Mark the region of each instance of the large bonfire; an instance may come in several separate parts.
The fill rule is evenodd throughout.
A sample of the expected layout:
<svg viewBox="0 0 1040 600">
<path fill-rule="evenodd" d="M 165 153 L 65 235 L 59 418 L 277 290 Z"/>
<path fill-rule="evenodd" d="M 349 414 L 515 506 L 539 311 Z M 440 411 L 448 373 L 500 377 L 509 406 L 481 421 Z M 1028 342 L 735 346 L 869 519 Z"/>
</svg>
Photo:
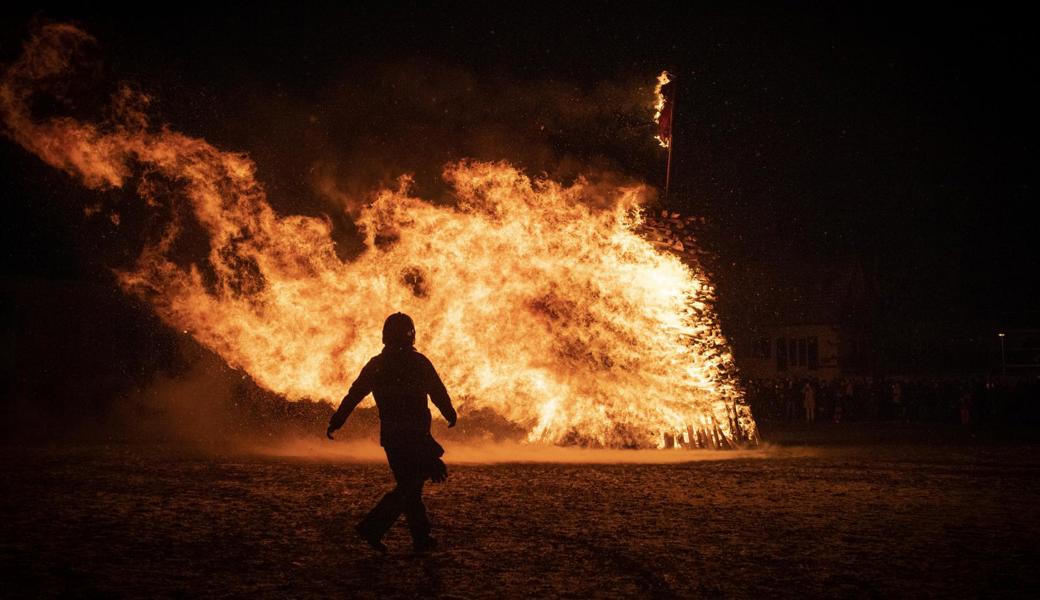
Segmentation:
<svg viewBox="0 0 1040 600">
<path fill-rule="evenodd" d="M 638 235 L 646 189 L 641 186 L 604 188 L 580 180 L 569 186 L 529 176 L 509 164 L 462 161 L 445 166 L 444 177 L 454 191 L 452 205 L 437 205 L 411 195 L 406 177 L 396 189 L 383 189 L 356 219 L 367 249 L 349 262 L 336 255 L 328 219 L 275 214 L 255 176 L 256 166 L 246 155 L 219 150 L 204 140 L 152 125 L 140 108 L 148 102 L 125 89 L 114 100 L 116 118 L 99 124 L 65 117 L 37 118 L 29 108 L 39 82 L 64 76 L 79 47 L 92 38 L 72 25 L 48 25 L 39 30 L 0 81 L 0 110 L 9 136 L 26 149 L 95 190 L 133 184 L 142 202 L 163 219 L 160 235 L 146 244 L 133 267 L 116 272 L 124 291 L 146 300 L 168 325 L 188 333 L 263 386 L 289 399 L 337 402 L 365 361 L 379 350 L 378 328 L 387 314 L 404 310 L 420 324 L 418 345 L 435 363 L 461 409 L 489 409 L 527 431 L 528 440 L 647 447 L 661 446 L 674 436 L 691 445 L 726 446 L 755 438 L 755 425 L 734 380 L 732 359 L 712 309 L 713 289 L 703 276 Z M 205 260 L 184 264 L 173 252 L 189 227 L 202 229 L 209 245 Z"/>
</svg>

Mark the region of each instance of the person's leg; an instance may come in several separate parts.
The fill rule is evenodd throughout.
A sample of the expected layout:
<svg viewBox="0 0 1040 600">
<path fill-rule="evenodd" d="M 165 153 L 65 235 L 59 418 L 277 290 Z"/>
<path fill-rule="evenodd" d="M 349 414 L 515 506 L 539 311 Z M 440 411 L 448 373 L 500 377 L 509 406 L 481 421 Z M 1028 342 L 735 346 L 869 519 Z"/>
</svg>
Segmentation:
<svg viewBox="0 0 1040 600">
<path fill-rule="evenodd" d="M 404 512 L 413 541 L 417 543 L 423 542 L 430 537 L 431 525 L 422 498 L 422 494 L 425 478 L 417 479 L 417 484 L 413 484 L 407 491 L 404 501 Z"/>
<path fill-rule="evenodd" d="M 383 537 L 401 514 L 403 505 L 403 492 L 399 485 L 386 494 L 382 498 L 365 516 L 357 525 L 358 531 L 364 536 L 379 539 Z"/>
<path fill-rule="evenodd" d="M 409 488 L 413 485 L 410 470 L 396 452 L 386 449 L 389 465 L 396 481 L 396 486 L 380 500 L 358 524 L 356 529 L 364 536 L 378 539 L 384 536 L 404 510 Z"/>
<path fill-rule="evenodd" d="M 430 474 L 429 458 L 427 450 L 423 447 L 419 447 L 395 454 L 395 464 L 401 495 L 401 508 L 406 518 L 415 549 L 419 551 L 427 551 L 434 547 L 435 543 L 430 536 L 431 525 L 422 498 L 423 487 Z"/>
</svg>

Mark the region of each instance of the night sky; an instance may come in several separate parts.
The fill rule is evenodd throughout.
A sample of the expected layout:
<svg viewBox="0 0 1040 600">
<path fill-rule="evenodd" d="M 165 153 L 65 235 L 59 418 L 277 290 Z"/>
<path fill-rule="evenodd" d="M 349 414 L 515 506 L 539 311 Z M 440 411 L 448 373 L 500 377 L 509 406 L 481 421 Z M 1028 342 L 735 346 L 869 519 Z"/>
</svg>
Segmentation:
<svg viewBox="0 0 1040 600">
<path fill-rule="evenodd" d="M 630 3 L 565 9 L 462 7 L 310 10 L 294 5 L 245 10 L 124 13 L 30 7 L 6 10 L 0 21 L 0 62 L 15 59 L 35 20 L 76 22 L 98 39 L 96 63 L 82 83 L 74 114 L 94 115 L 113 86 L 126 82 L 153 96 L 156 119 L 221 147 L 250 153 L 278 211 L 309 214 L 330 213 L 345 254 L 358 247 L 350 221 L 329 199 L 337 194 L 358 198 L 405 172 L 415 172 L 419 195 L 437 199 L 444 191 L 438 175 L 443 163 L 459 158 L 504 159 L 566 181 L 593 170 L 662 185 L 665 160 L 640 112 L 658 71 L 668 67 L 678 78 L 673 187 L 669 207 L 709 218 L 704 240 L 718 289 L 723 327 L 737 328 L 794 302 L 813 302 L 821 280 L 856 263 L 876 285 L 881 304 L 876 325 L 880 332 L 915 332 L 911 350 L 900 349 L 899 335 L 881 336 L 890 360 L 903 369 L 978 368 L 954 356 L 1002 326 L 1039 326 L 1034 168 L 1038 66 L 1029 49 L 1026 14 L 858 6 L 802 4 L 710 10 L 651 9 Z M 98 315 L 118 332 L 97 340 L 97 359 L 45 336 L 29 359 L 5 356 L 5 378 L 10 379 L 59 359 L 84 371 L 113 371 L 113 379 L 142 377 L 175 354 L 176 341 L 147 311 L 120 295 L 108 269 L 134 257 L 112 227 L 83 217 L 85 199 L 131 203 L 131 192 L 89 192 L 7 140 L 0 142 L 5 217 L 1 226 L 5 338 L 22 339 L 40 325 L 40 305 L 62 307 L 48 326 L 59 331 Z"/>
</svg>

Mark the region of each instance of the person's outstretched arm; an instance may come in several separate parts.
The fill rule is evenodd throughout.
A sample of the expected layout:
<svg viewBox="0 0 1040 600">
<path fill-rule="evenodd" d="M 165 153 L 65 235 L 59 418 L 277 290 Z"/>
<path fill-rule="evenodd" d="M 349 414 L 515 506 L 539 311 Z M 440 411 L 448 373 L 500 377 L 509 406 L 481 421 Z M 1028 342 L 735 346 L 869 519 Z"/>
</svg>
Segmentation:
<svg viewBox="0 0 1040 600">
<path fill-rule="evenodd" d="M 428 367 L 428 392 L 432 401 L 441 413 L 448 423 L 450 427 L 454 427 L 457 421 L 457 415 L 445 386 L 431 363 L 427 358 L 426 363 Z"/>
<path fill-rule="evenodd" d="M 334 439 L 332 434 L 342 426 L 356 406 L 372 391 L 373 368 L 371 360 L 363 369 L 351 386 L 347 394 L 343 399 L 339 407 L 330 420 L 326 434 L 329 439 Z"/>
</svg>

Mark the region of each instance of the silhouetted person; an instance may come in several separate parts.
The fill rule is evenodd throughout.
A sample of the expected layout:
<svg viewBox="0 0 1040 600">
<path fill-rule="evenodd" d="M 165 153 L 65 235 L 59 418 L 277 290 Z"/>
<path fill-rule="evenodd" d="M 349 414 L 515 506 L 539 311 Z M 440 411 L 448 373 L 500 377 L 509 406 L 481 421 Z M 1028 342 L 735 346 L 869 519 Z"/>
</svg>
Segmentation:
<svg viewBox="0 0 1040 600">
<path fill-rule="evenodd" d="M 903 403 L 902 386 L 898 380 L 891 385 L 891 401 L 895 415 L 896 420 L 903 421 L 906 419 L 906 411 Z"/>
<path fill-rule="evenodd" d="M 815 418 L 816 398 L 814 389 L 811 383 L 807 380 L 803 388 L 803 406 L 805 413 L 805 420 L 808 422 L 814 422 Z"/>
<path fill-rule="evenodd" d="M 446 389 L 430 361 L 414 349 L 415 329 L 412 319 L 403 313 L 395 313 L 385 320 L 382 336 L 385 349 L 367 363 L 332 417 L 326 435 L 332 440 L 332 433 L 341 427 L 357 404 L 371 392 L 374 396 L 381 421 L 380 443 L 384 448 L 397 485 L 355 526 L 359 535 L 374 548 L 384 552 L 386 548 L 381 540 L 400 515 L 405 514 L 416 552 L 429 551 L 437 545 L 430 535 L 430 524 L 422 498 L 422 489 L 427 478 L 439 483 L 447 477 L 446 467 L 440 457 L 445 452 L 430 434 L 431 418 L 426 396 L 432 400 L 452 428 L 456 424 L 457 415 Z"/>
</svg>

